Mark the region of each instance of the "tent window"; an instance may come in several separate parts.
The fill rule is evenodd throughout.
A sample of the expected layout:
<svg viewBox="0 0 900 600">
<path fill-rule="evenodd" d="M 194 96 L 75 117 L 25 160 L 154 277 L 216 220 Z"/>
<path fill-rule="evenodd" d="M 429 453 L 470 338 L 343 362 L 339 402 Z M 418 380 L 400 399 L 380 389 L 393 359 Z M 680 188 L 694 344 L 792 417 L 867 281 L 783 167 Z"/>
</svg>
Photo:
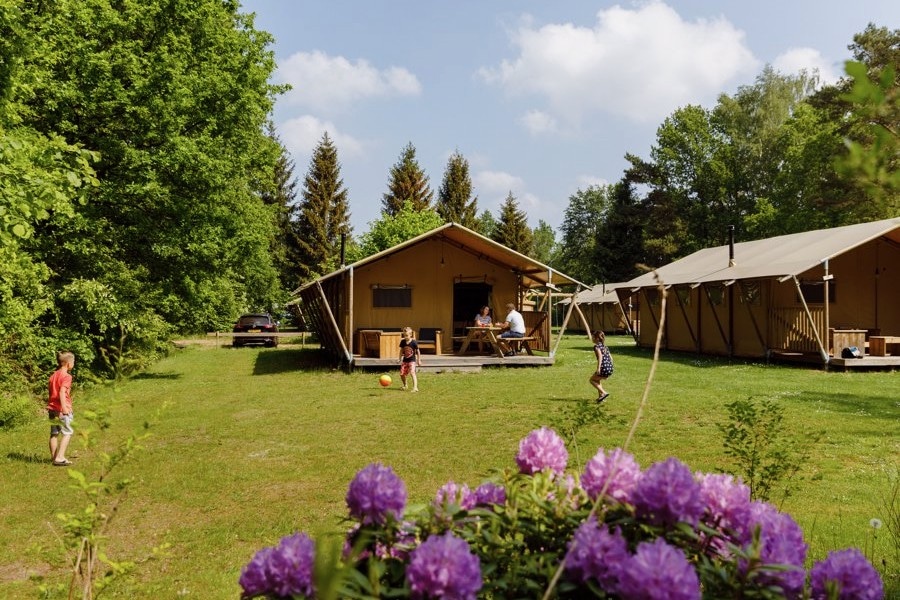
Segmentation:
<svg viewBox="0 0 900 600">
<path fill-rule="evenodd" d="M 373 295 L 373 308 L 410 308 L 412 305 L 412 288 L 408 287 L 376 287 L 372 289 Z"/>
<path fill-rule="evenodd" d="M 651 306 L 660 306 L 660 296 L 658 288 L 645 288 L 645 294 L 648 300 L 648 304 Z"/>
<path fill-rule="evenodd" d="M 825 294 L 825 282 L 821 281 L 800 281 L 800 290 L 807 303 L 816 304 L 824 304 Z M 835 279 L 829 282 L 829 304 L 835 303 L 837 298 L 836 289 L 837 288 Z M 796 303 L 803 303 L 798 295 Z"/>
<path fill-rule="evenodd" d="M 722 305 L 724 300 L 724 289 L 722 285 L 718 285 L 708 287 L 709 300 L 712 305 Z"/>
<path fill-rule="evenodd" d="M 743 293 L 741 297 L 743 302 L 748 305 L 759 306 L 761 303 L 761 286 L 759 282 L 746 282 L 741 285 Z"/>
<path fill-rule="evenodd" d="M 690 288 L 684 287 L 677 287 L 676 291 L 678 298 L 683 306 L 690 306 L 691 302 L 691 292 Z"/>
</svg>

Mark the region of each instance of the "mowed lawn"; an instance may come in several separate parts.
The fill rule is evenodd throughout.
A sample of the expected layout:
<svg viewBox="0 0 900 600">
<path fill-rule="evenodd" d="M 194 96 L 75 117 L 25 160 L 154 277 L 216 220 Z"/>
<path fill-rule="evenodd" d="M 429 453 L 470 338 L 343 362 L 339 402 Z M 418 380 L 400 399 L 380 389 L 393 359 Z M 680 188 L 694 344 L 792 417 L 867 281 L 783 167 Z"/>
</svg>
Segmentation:
<svg viewBox="0 0 900 600">
<path fill-rule="evenodd" d="M 135 478 L 109 529 L 106 550 L 112 559 L 136 561 L 135 569 L 103 594 L 105 598 L 238 598 L 237 576 L 256 550 L 300 529 L 319 539 L 344 531 L 345 491 L 356 471 L 374 460 L 390 465 L 405 480 L 411 502 L 428 502 L 448 479 L 475 486 L 495 468 L 512 467 L 520 438 L 541 425 L 579 431 L 570 449 L 570 467 L 579 470 L 598 448 L 622 445 L 638 406 L 651 363 L 651 353 L 635 348 L 629 337 L 610 338 L 616 369 L 607 386 L 612 395 L 604 406 L 592 411 L 594 392 L 586 381 L 596 363 L 586 337 L 566 336 L 552 368 L 487 369 L 480 373 L 421 374 L 419 394 L 401 392 L 396 371 L 392 388 L 379 388 L 377 372 L 344 373 L 319 365 L 316 351 L 289 345 L 268 349 L 193 346 L 176 350 L 146 373 L 119 385 L 76 390 L 76 430 L 85 430 L 84 409 L 104 405 L 110 412 L 110 428 L 92 435 L 96 447 L 84 449 L 75 438 L 76 468 L 91 477 L 98 471 L 100 451 L 108 450 L 151 421 L 151 435 L 133 459 L 113 472 L 112 479 Z M 824 431 L 799 479 L 800 489 L 781 504 L 804 527 L 812 559 L 822 558 L 829 550 L 853 545 L 865 549 L 897 592 L 898 550 L 886 527 L 872 529 L 871 519 L 889 520 L 890 491 L 900 469 L 900 373 L 843 373 L 664 353 L 657 370 L 648 407 L 630 449 L 643 467 L 674 455 L 698 471 L 719 471 L 728 465 L 717 424 L 726 420 L 725 403 L 750 397 L 773 399 L 783 406 L 792 432 Z M 86 501 L 72 489 L 66 469 L 50 466 L 46 449 L 47 423 L 38 411 L 29 425 L 0 435 L 0 598 L 36 598 L 40 585 L 64 582 L 67 559 L 55 513 L 80 511 Z M 156 557 L 152 549 L 169 545 Z"/>
</svg>

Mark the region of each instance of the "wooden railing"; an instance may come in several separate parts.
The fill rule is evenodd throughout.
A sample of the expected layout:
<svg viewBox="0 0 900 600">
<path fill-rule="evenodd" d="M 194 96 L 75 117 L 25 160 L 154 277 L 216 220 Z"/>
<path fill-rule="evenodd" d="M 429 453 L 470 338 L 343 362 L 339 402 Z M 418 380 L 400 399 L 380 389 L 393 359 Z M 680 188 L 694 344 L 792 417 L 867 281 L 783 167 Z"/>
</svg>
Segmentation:
<svg viewBox="0 0 900 600">
<path fill-rule="evenodd" d="M 813 324 L 805 311 L 801 306 L 800 308 L 770 308 L 769 331 L 772 348 L 800 352 L 819 352 L 819 347 L 817 342 L 816 331 L 821 338 L 824 328 L 824 308 L 810 307 Z M 824 338 L 822 343 L 828 343 Z"/>
</svg>

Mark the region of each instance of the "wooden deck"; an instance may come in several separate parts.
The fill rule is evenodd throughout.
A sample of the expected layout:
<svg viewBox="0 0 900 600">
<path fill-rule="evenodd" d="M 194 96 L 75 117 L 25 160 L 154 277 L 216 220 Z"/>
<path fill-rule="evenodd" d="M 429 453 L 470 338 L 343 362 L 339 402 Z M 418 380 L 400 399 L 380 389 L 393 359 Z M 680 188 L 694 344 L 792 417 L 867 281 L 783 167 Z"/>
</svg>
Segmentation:
<svg viewBox="0 0 900 600">
<path fill-rule="evenodd" d="M 777 362 L 798 363 L 827 368 L 829 370 L 840 370 L 845 371 L 854 370 L 891 370 L 900 369 L 900 356 L 877 356 L 865 355 L 861 358 L 854 358 L 846 359 L 838 357 L 831 357 L 826 367 L 822 362 L 821 356 L 817 353 L 789 352 L 772 352 L 771 360 Z"/>
<path fill-rule="evenodd" d="M 520 354 L 510 357 L 499 358 L 495 355 L 460 355 L 448 354 L 436 355 L 424 354 L 422 358 L 422 365 L 418 371 L 428 373 L 451 372 L 479 372 L 485 367 L 527 367 L 550 366 L 554 364 L 554 358 L 547 356 Z M 399 369 L 399 364 L 396 358 L 386 359 L 359 356 L 354 354 L 353 361 L 353 368 L 365 369 L 390 370 Z"/>
</svg>

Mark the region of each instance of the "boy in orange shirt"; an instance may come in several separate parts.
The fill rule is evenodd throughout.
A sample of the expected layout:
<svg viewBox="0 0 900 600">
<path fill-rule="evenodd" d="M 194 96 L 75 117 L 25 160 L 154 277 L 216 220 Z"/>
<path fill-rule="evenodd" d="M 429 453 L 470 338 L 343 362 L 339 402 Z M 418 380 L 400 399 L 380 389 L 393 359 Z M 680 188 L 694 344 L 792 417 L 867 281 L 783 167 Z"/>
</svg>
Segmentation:
<svg viewBox="0 0 900 600">
<path fill-rule="evenodd" d="M 74 353 L 69 352 L 60 352 L 57 356 L 58 370 L 51 375 L 48 384 L 48 401 L 47 410 L 51 422 L 49 446 L 52 460 L 54 466 L 68 466 L 72 464 L 66 457 L 66 450 L 73 432 L 72 426 L 73 414 L 71 391 L 72 375 L 68 372 L 74 367 L 75 361 Z"/>
</svg>

